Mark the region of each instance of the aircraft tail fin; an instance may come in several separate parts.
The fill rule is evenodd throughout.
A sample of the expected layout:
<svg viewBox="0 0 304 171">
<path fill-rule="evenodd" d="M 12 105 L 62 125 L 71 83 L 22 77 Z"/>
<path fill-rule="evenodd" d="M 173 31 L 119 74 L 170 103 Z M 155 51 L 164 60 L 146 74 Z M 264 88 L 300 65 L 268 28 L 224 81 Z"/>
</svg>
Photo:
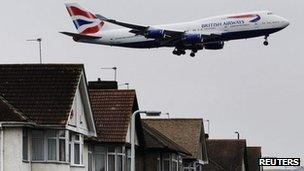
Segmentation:
<svg viewBox="0 0 304 171">
<path fill-rule="evenodd" d="M 70 3 L 66 4 L 67 11 L 68 11 L 75 26 L 79 34 L 85 35 L 94 34 L 99 32 L 102 31 L 103 27 L 105 23 L 99 19 L 93 14 L 85 9 L 79 6 L 78 4 L 74 3 Z"/>
</svg>

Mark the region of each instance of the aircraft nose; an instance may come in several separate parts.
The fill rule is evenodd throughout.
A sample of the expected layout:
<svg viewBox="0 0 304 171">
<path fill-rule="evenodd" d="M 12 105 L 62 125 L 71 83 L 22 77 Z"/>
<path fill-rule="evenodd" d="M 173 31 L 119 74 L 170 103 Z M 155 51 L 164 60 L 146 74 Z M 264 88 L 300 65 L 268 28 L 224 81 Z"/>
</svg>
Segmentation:
<svg viewBox="0 0 304 171">
<path fill-rule="evenodd" d="M 290 25 L 288 24 L 290 24 L 288 20 L 285 19 L 283 22 L 284 29 L 285 28 L 288 26 Z"/>
<path fill-rule="evenodd" d="M 287 28 L 286 27 L 290 25 L 288 24 L 290 24 L 288 20 L 282 17 L 280 17 L 281 23 L 283 28 Z"/>
</svg>

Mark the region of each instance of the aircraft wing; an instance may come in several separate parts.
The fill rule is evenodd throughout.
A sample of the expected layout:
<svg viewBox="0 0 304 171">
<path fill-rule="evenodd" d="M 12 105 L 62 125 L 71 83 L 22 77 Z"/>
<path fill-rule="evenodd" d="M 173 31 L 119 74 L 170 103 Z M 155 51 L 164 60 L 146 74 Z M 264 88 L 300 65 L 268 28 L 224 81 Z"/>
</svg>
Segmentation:
<svg viewBox="0 0 304 171">
<path fill-rule="evenodd" d="M 116 20 L 110 19 L 107 18 L 99 14 L 96 14 L 96 17 L 101 20 L 104 21 L 121 26 L 132 29 L 130 31 L 130 32 L 136 34 L 140 35 L 144 35 L 146 31 L 150 28 L 150 26 L 146 26 L 134 24 L 122 22 Z M 164 30 L 166 36 L 172 37 L 179 36 L 184 34 L 184 32 L 180 31 L 168 30 Z"/>
</svg>

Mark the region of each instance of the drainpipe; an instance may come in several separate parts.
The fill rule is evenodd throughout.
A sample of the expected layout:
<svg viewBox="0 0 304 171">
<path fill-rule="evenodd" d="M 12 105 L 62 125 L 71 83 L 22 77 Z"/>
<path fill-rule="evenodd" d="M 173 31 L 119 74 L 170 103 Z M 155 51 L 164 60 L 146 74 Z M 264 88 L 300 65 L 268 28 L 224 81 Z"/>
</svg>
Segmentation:
<svg viewBox="0 0 304 171">
<path fill-rule="evenodd" d="M 1 157 L 0 155 L 1 161 L 0 170 L 3 171 L 4 171 L 4 135 L 3 130 L 2 123 L 0 123 L 0 128 L 1 134 L 0 132 L 1 136 L 0 134 L 1 138 L 0 146 L 1 152 L 0 150 Z"/>
</svg>

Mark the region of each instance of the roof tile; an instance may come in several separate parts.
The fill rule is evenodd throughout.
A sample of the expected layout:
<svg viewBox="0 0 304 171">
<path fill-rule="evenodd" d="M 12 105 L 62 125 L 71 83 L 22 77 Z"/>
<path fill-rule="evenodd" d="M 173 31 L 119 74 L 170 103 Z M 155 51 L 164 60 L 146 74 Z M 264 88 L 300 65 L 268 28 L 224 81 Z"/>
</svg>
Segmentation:
<svg viewBox="0 0 304 171">
<path fill-rule="evenodd" d="M 136 95 L 135 90 L 131 90 L 99 89 L 90 89 L 90 96 L 93 114 L 96 128 L 97 132 L 97 140 L 103 142 L 122 142 L 122 143 L 126 141 L 126 136 L 130 119 L 133 112 L 137 107 Z"/>
<path fill-rule="evenodd" d="M 0 95 L 4 97 L 9 103 L 25 115 L 31 120 L 39 124 L 52 124 L 65 125 L 67 121 L 78 83 L 84 66 L 80 64 L 9 64 L 7 65 L 0 65 Z"/>
</svg>

